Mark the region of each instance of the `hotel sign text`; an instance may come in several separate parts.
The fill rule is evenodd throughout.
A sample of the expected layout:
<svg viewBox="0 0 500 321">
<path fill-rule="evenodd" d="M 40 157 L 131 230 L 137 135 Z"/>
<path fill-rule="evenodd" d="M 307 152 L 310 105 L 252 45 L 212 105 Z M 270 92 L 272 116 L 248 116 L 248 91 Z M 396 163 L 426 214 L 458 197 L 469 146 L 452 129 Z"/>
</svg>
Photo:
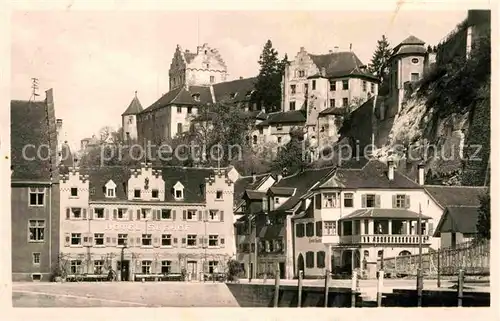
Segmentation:
<svg viewBox="0 0 500 321">
<path fill-rule="evenodd" d="M 117 230 L 124 231 L 122 230 L 131 231 L 140 231 L 144 230 L 151 231 L 183 231 L 189 229 L 188 225 L 184 224 L 169 224 L 147 223 L 108 223 L 105 228 L 105 230 Z"/>
</svg>

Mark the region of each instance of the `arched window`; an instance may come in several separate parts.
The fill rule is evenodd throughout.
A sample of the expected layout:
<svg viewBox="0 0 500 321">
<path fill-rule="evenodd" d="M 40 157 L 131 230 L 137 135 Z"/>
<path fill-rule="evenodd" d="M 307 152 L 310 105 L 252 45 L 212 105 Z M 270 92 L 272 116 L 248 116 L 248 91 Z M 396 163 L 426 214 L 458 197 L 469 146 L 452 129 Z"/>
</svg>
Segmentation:
<svg viewBox="0 0 500 321">
<path fill-rule="evenodd" d="M 319 251 L 318 253 L 317 251 L 316 264 L 317 268 L 325 268 L 325 252 L 323 251 Z"/>
<path fill-rule="evenodd" d="M 306 267 L 309 268 L 314 268 L 314 252 L 310 251 L 308 252 L 306 252 Z"/>
<path fill-rule="evenodd" d="M 405 250 L 401 251 L 398 255 L 399 256 L 408 256 L 412 254 L 408 251 L 406 250 Z"/>
<path fill-rule="evenodd" d="M 257 144 L 258 140 L 258 139 L 257 135 L 253 135 L 253 144 Z"/>
</svg>

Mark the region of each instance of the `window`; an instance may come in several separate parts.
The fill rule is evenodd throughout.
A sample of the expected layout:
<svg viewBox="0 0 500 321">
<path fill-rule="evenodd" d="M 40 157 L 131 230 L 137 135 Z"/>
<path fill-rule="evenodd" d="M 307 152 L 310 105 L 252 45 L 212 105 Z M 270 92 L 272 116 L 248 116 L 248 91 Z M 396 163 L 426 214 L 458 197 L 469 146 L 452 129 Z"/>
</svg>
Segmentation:
<svg viewBox="0 0 500 321">
<path fill-rule="evenodd" d="M 32 242 L 43 242 L 44 240 L 45 221 L 43 220 L 29 220 L 29 241 Z"/>
<path fill-rule="evenodd" d="M 120 207 L 117 211 L 117 218 L 120 219 L 126 219 L 127 217 L 127 209 L 121 208 Z"/>
<path fill-rule="evenodd" d="M 419 73 L 411 73 L 411 81 L 414 82 L 419 80 Z"/>
<path fill-rule="evenodd" d="M 129 116 L 128 119 L 129 124 L 132 124 L 133 122 L 133 117 L 131 116 Z"/>
<path fill-rule="evenodd" d="M 189 234 L 188 236 L 187 234 L 187 246 L 196 246 L 197 242 L 196 237 L 197 236 L 193 234 Z"/>
<path fill-rule="evenodd" d="M 159 198 L 159 191 L 157 189 L 153 189 L 152 192 L 152 198 Z"/>
<path fill-rule="evenodd" d="M 189 220 L 193 221 L 197 220 L 197 211 L 195 210 L 188 210 L 187 213 L 187 220 Z"/>
<path fill-rule="evenodd" d="M 418 64 L 419 63 L 419 59 L 418 58 L 414 58 L 410 61 L 414 64 Z"/>
<path fill-rule="evenodd" d="M 332 80 L 334 81 L 330 81 L 330 91 L 336 91 L 336 81 Z"/>
<path fill-rule="evenodd" d="M 325 252 L 323 251 L 318 251 L 317 253 L 316 260 L 317 258 L 316 267 L 319 268 L 325 268 Z"/>
<path fill-rule="evenodd" d="M 210 83 L 214 83 L 215 81 L 215 77 L 214 76 L 210 76 Z"/>
<path fill-rule="evenodd" d="M 209 220 L 212 221 L 218 221 L 219 219 L 218 210 L 209 210 Z"/>
<path fill-rule="evenodd" d="M 308 89 L 308 84 L 306 84 L 308 83 L 304 84 L 304 91 L 307 95 Z"/>
<path fill-rule="evenodd" d="M 304 70 L 300 70 L 299 72 L 298 70 L 299 77 L 305 77 L 305 71 Z"/>
<path fill-rule="evenodd" d="M 113 188 L 108 188 L 107 191 L 106 196 L 109 197 L 115 197 L 115 189 Z"/>
<path fill-rule="evenodd" d="M 209 247 L 214 247 L 218 246 L 218 235 L 209 235 L 209 239 L 208 243 Z"/>
<path fill-rule="evenodd" d="M 335 193 L 324 193 L 323 195 L 324 203 L 324 207 L 327 208 L 332 208 L 337 207 L 337 194 Z"/>
<path fill-rule="evenodd" d="M 162 241 L 161 245 L 164 246 L 171 246 L 172 244 L 172 235 L 170 234 L 162 234 Z"/>
<path fill-rule="evenodd" d="M 164 220 L 168 220 L 172 219 L 172 213 L 170 209 L 162 209 L 161 212 L 161 219 Z"/>
<path fill-rule="evenodd" d="M 167 274 L 171 273 L 171 268 L 172 262 L 168 260 L 163 260 L 161 264 L 162 264 L 161 273 L 163 274 Z"/>
<path fill-rule="evenodd" d="M 349 208 L 353 207 L 353 193 L 345 193 L 344 196 L 344 207 Z"/>
<path fill-rule="evenodd" d="M 296 106 L 296 102 L 295 101 L 291 101 L 290 103 L 289 101 L 289 107 L 290 111 L 294 111 Z"/>
<path fill-rule="evenodd" d="M 324 229 L 325 235 L 335 235 L 337 234 L 336 229 L 336 221 L 325 221 L 324 224 Z"/>
<path fill-rule="evenodd" d="M 194 101 L 199 102 L 200 100 L 200 94 L 196 93 L 197 94 L 193 94 L 192 96 L 194 100 Z"/>
<path fill-rule="evenodd" d="M 330 99 L 330 107 L 335 107 L 335 99 Z"/>
<path fill-rule="evenodd" d="M 72 217 L 73 219 L 77 219 L 81 218 L 81 208 L 71 208 Z"/>
<path fill-rule="evenodd" d="M 178 189 L 176 189 L 175 192 L 174 197 L 178 199 L 182 199 L 183 197 L 183 195 L 182 190 Z"/>
<path fill-rule="evenodd" d="M 313 237 L 314 235 L 314 223 L 310 222 L 306 224 L 306 236 L 309 237 Z"/>
<path fill-rule="evenodd" d="M 373 83 L 372 82 L 370 86 L 371 88 L 370 89 L 371 93 L 374 93 L 375 89 L 375 84 Z"/>
<path fill-rule="evenodd" d="M 349 88 L 349 81 L 347 80 L 342 80 L 342 86 L 343 90 L 348 90 Z"/>
<path fill-rule="evenodd" d="M 276 127 L 278 131 L 281 131 L 283 129 L 282 124 L 277 124 Z"/>
<path fill-rule="evenodd" d="M 213 274 L 211 273 L 215 273 L 216 269 L 217 269 L 218 261 L 209 261 L 209 269 L 208 273 Z"/>
<path fill-rule="evenodd" d="M 78 195 L 78 188 L 71 188 L 71 197 L 77 197 Z"/>
<path fill-rule="evenodd" d="M 73 274 L 79 274 L 81 269 L 81 260 L 71 260 L 70 263 L 70 273 Z"/>
<path fill-rule="evenodd" d="M 104 234 L 102 233 L 95 233 L 94 235 L 95 245 L 104 245 Z"/>
<path fill-rule="evenodd" d="M 128 234 L 118 234 L 117 244 L 121 246 L 123 246 L 127 245 L 127 242 Z"/>
<path fill-rule="evenodd" d="M 277 142 L 280 144 L 282 141 L 282 137 L 277 137 Z"/>
<path fill-rule="evenodd" d="M 32 260 L 33 264 L 38 265 L 40 264 L 40 259 L 41 253 L 32 253 Z"/>
<path fill-rule="evenodd" d="M 218 200 L 222 200 L 223 198 L 223 191 L 221 190 L 217 190 L 216 193 L 216 199 Z"/>
<path fill-rule="evenodd" d="M 316 80 L 312 80 L 312 90 L 316 90 Z"/>
<path fill-rule="evenodd" d="M 375 206 L 375 198 L 376 198 L 374 194 L 370 194 L 366 195 L 366 200 L 365 207 L 368 208 L 374 208 Z"/>
<path fill-rule="evenodd" d="M 44 197 L 45 195 L 44 188 L 30 188 L 29 195 L 29 205 L 32 206 L 43 206 L 44 204 Z"/>
<path fill-rule="evenodd" d="M 94 217 L 99 219 L 103 219 L 104 217 L 104 208 L 95 208 L 94 211 Z"/>
<path fill-rule="evenodd" d="M 141 196 L 141 190 L 139 189 L 134 189 L 134 198 L 140 198 Z"/>
<path fill-rule="evenodd" d="M 145 261 L 142 261 L 142 274 L 151 274 L 151 269 L 152 261 L 147 260 L 143 260 Z"/>
<path fill-rule="evenodd" d="M 259 128 L 259 134 L 261 134 L 262 136 L 263 132 L 263 128 Z"/>
<path fill-rule="evenodd" d="M 192 112 L 192 107 L 190 106 L 188 107 L 187 108 L 187 114 L 191 114 Z"/>
<path fill-rule="evenodd" d="M 182 128 L 182 126 L 183 128 L 182 123 L 178 123 L 177 126 L 177 133 L 180 134 L 183 132 Z"/>
<path fill-rule="evenodd" d="M 399 194 L 395 196 L 395 204 L 394 204 L 396 208 L 405 208 L 406 206 L 406 195 L 403 195 Z"/>
<path fill-rule="evenodd" d="M 275 204 L 279 204 L 280 202 L 279 201 L 279 197 L 276 197 L 275 200 Z"/>
<path fill-rule="evenodd" d="M 94 263 L 94 273 L 97 274 L 102 274 L 103 270 L 104 262 L 103 260 L 95 260 Z"/>
<path fill-rule="evenodd" d="M 323 230 L 322 226 L 323 222 L 321 221 L 317 221 L 316 224 L 316 235 L 317 237 L 321 237 L 323 234 Z"/>
<path fill-rule="evenodd" d="M 177 109 L 177 113 L 182 113 L 182 107 L 178 106 Z"/>
<path fill-rule="evenodd" d="M 72 233 L 71 236 L 71 245 L 81 245 L 81 233 Z"/>
<path fill-rule="evenodd" d="M 295 94 L 296 92 L 296 85 L 295 84 L 290 86 L 291 90 L 291 94 Z"/>
<path fill-rule="evenodd" d="M 309 268 L 314 268 L 314 252 L 310 251 L 308 252 L 306 252 L 306 267 Z"/>
<path fill-rule="evenodd" d="M 152 244 L 152 235 L 150 234 L 142 234 L 142 245 L 145 246 L 151 246 Z"/>
<path fill-rule="evenodd" d="M 150 218 L 150 212 L 151 210 L 146 208 L 142 208 L 144 209 L 141 209 L 141 219 L 146 220 Z"/>
<path fill-rule="evenodd" d="M 367 82 L 365 81 L 364 80 L 362 84 L 363 92 L 366 92 L 367 90 Z"/>
<path fill-rule="evenodd" d="M 342 106 L 344 107 L 348 107 L 348 98 L 343 98 L 342 101 Z"/>
</svg>

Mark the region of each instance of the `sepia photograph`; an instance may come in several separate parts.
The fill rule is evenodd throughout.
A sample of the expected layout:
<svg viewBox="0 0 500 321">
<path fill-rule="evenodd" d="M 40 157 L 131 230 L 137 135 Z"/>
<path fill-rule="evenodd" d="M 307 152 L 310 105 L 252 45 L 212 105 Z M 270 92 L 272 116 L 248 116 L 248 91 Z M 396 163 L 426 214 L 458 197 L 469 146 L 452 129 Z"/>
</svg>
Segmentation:
<svg viewBox="0 0 500 321">
<path fill-rule="evenodd" d="M 12 307 L 17 308 L 175 307 L 252 308 L 363 308 L 490 307 L 491 216 L 490 211 L 491 160 L 491 9 L 450 7 L 446 10 L 405 10 L 404 5 L 393 10 L 307 11 L 245 10 L 179 11 L 157 10 L 72 10 L 70 4 L 66 10 L 13 10 L 10 16 L 10 174 L 10 204 Z"/>
</svg>

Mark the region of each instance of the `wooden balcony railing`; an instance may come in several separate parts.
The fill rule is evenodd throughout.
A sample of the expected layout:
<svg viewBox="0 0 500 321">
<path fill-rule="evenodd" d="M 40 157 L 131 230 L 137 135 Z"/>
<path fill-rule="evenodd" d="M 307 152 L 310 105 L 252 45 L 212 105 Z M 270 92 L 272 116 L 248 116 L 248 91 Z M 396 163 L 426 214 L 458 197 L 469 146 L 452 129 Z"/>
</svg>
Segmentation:
<svg viewBox="0 0 500 321">
<path fill-rule="evenodd" d="M 400 235 L 378 234 L 372 235 L 358 235 L 340 236 L 340 243 L 347 244 L 392 244 L 415 245 L 419 244 L 419 235 Z M 422 243 L 424 244 L 429 243 L 430 239 L 429 235 L 422 235 Z"/>
</svg>

